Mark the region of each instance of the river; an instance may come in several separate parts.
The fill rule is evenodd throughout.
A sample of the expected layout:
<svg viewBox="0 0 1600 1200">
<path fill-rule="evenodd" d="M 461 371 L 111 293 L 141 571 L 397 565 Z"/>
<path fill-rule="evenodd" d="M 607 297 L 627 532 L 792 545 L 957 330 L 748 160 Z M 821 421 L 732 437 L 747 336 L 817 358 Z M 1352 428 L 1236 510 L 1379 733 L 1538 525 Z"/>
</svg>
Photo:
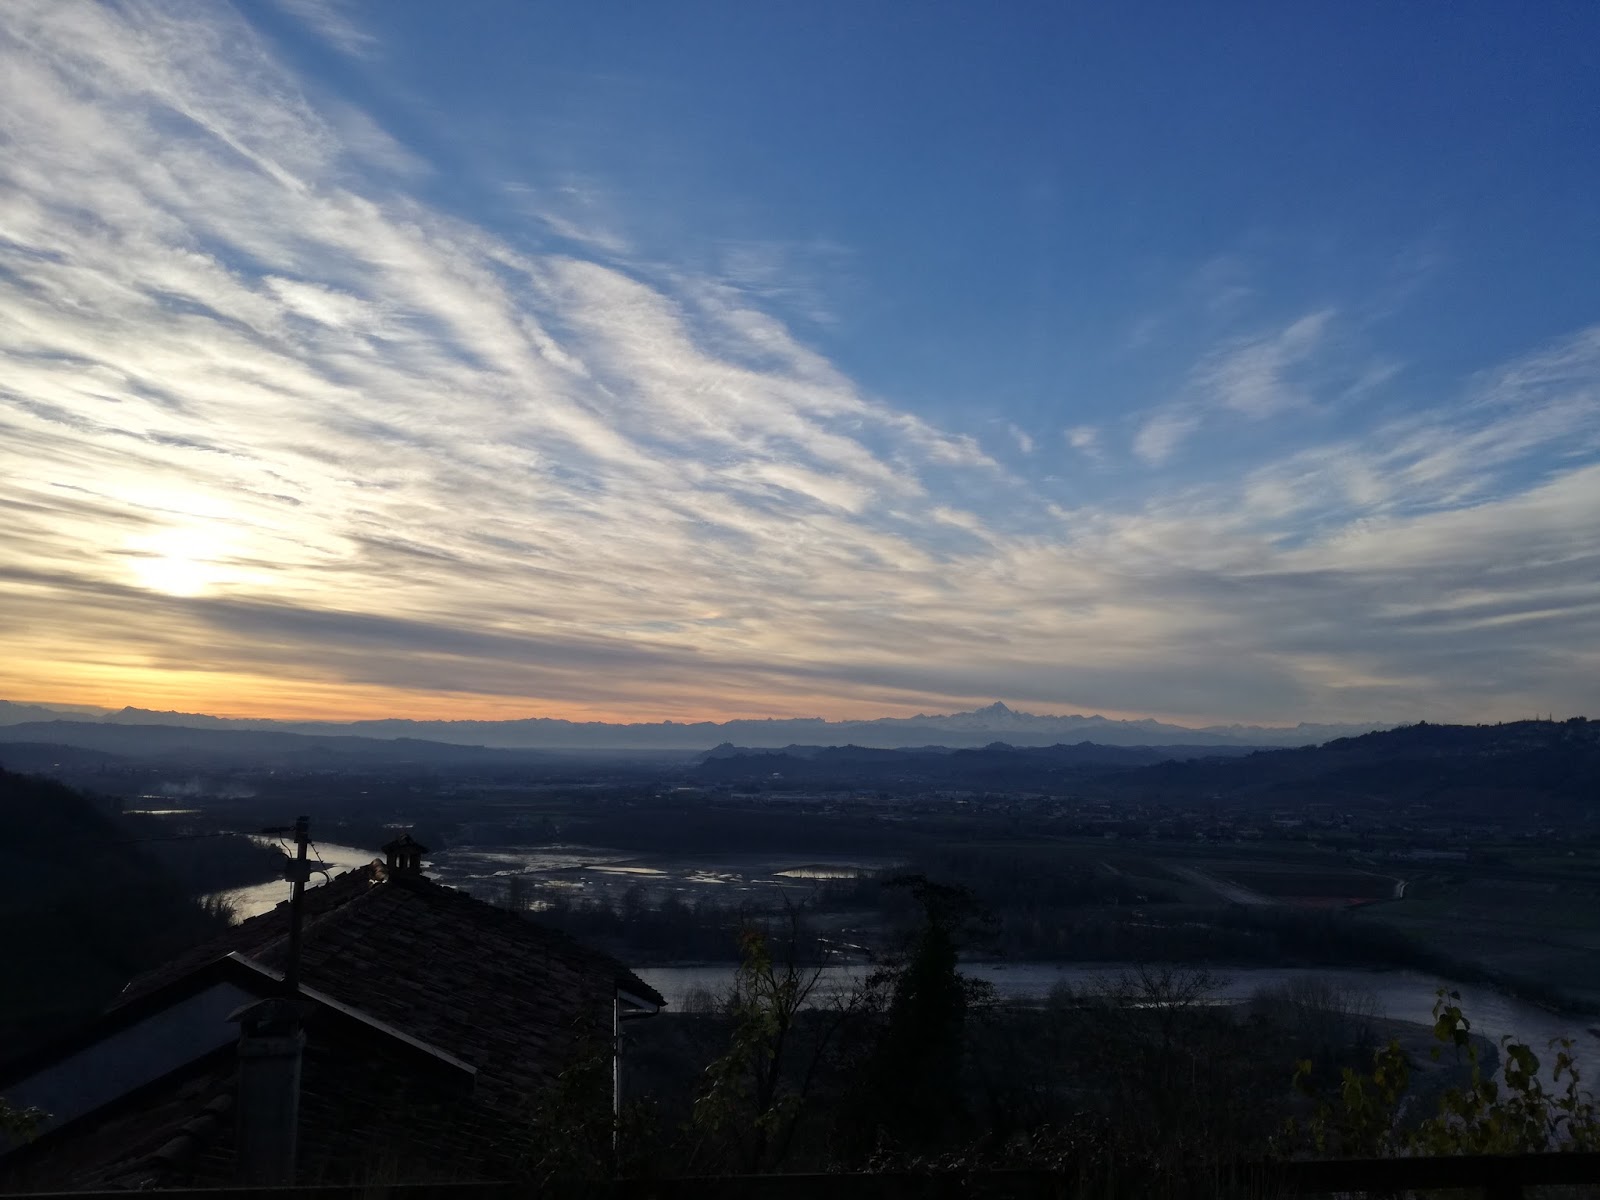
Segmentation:
<svg viewBox="0 0 1600 1200">
<path fill-rule="evenodd" d="M 234 920 L 240 921 L 268 912 L 279 903 L 289 899 L 291 886 L 284 878 L 215 893 L 205 898 L 224 900 L 233 909 Z M 369 850 L 329 843 L 318 843 L 314 854 L 310 856 L 315 867 L 331 876 L 366 865 L 382 857 Z M 277 839 L 253 837 L 259 844 L 278 845 Z M 312 875 L 312 886 L 320 885 L 324 880 L 323 874 Z"/>
<path fill-rule="evenodd" d="M 1595 1019 L 1558 1013 L 1511 997 L 1483 984 L 1459 984 L 1414 971 L 1299 968 L 1244 967 L 1214 969 L 1221 985 L 1208 996 L 1212 1002 L 1233 1003 L 1245 1001 L 1260 989 L 1276 987 L 1297 978 L 1316 977 L 1346 991 L 1363 993 L 1374 1000 L 1379 1015 L 1406 1022 L 1430 1024 L 1438 988 L 1460 992 L 1462 1010 L 1472 1022 L 1473 1031 L 1497 1041 L 1508 1034 L 1531 1045 L 1541 1058 L 1551 1038 L 1572 1037 L 1580 1063 L 1600 1064 L 1600 1037 L 1596 1033 Z M 1077 990 L 1089 990 L 1134 968 L 1124 964 L 1034 963 L 963 963 L 963 973 L 992 983 L 1002 1000 L 1039 1003 L 1060 983 Z M 692 989 L 703 988 L 715 995 L 728 988 L 734 969 L 730 964 L 641 968 L 636 973 L 672 1003 L 681 1004 Z M 835 995 L 859 983 L 864 967 L 851 965 L 824 968 L 821 992 Z"/>
<path fill-rule="evenodd" d="M 1221 983 L 1209 999 L 1224 1003 L 1242 1002 L 1258 991 L 1304 977 L 1318 977 L 1341 989 L 1370 995 L 1380 1016 L 1429 1025 L 1437 988 L 1460 991 L 1462 1007 L 1476 1031 L 1496 1041 L 1508 1034 L 1530 1044 L 1541 1056 L 1552 1037 L 1573 1037 L 1580 1062 L 1600 1065 L 1600 1037 L 1596 1018 L 1560 1014 L 1508 996 L 1484 984 L 1458 984 L 1418 971 L 1241 967 L 1216 970 Z M 642 860 L 585 848 L 543 849 L 535 861 L 527 850 L 454 852 L 453 870 L 438 870 L 440 880 L 492 898 L 499 876 L 529 873 L 535 878 L 565 875 L 604 885 L 609 880 L 664 877 L 681 888 L 725 879 L 735 887 L 778 882 L 824 868 L 814 865 L 781 869 L 779 863 L 765 863 L 757 870 L 717 876 L 702 866 L 691 871 L 679 865 L 641 866 Z M 1042 1001 L 1056 985 L 1064 983 L 1076 990 L 1090 989 L 1132 968 L 1123 964 L 978 962 L 963 965 L 964 972 L 992 983 L 1001 999 L 1024 1003 Z M 726 964 L 642 968 L 637 973 L 679 1008 L 690 990 L 701 987 L 716 995 L 728 988 L 734 967 Z M 219 894 L 233 904 L 239 920 L 264 912 L 289 897 L 289 884 L 279 880 Z M 320 859 L 331 874 L 363 866 L 376 857 L 371 850 L 320 842 Z M 836 994 L 857 984 L 865 968 L 857 964 L 825 968 L 823 992 Z"/>
</svg>

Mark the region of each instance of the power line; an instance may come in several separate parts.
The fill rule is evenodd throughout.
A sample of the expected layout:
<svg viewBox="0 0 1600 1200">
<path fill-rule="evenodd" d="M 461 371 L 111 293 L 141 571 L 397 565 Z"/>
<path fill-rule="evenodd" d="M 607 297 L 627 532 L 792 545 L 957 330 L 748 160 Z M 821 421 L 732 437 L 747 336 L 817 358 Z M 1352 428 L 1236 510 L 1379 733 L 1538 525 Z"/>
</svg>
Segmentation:
<svg viewBox="0 0 1600 1200">
<path fill-rule="evenodd" d="M 333 878 L 328 869 L 328 865 L 322 857 L 319 849 L 314 841 L 309 841 L 308 837 L 309 844 L 312 851 L 316 853 L 315 869 L 324 876 L 325 881 L 331 883 Z"/>
<path fill-rule="evenodd" d="M 216 831 L 205 833 L 164 835 L 132 839 L 81 839 L 65 837 L 32 841 L 26 844 L 35 845 L 43 844 L 56 845 L 70 844 L 87 847 L 134 846 L 152 843 L 184 841 L 221 837 L 249 836 L 238 831 Z"/>
</svg>

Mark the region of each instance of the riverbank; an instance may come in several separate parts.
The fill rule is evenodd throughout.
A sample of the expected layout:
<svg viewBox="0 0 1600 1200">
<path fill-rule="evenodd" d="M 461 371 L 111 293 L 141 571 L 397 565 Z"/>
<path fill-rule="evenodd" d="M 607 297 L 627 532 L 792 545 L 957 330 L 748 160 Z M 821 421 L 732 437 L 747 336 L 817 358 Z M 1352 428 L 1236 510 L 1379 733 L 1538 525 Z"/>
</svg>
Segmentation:
<svg viewBox="0 0 1600 1200">
<path fill-rule="evenodd" d="M 1314 979 L 1347 994 L 1371 998 L 1374 1017 L 1417 1027 L 1431 1026 L 1438 991 L 1456 992 L 1474 1030 L 1496 1044 L 1508 1035 L 1535 1048 L 1541 1056 L 1553 1038 L 1570 1037 L 1581 1061 L 1600 1065 L 1600 1035 L 1589 1018 L 1555 1012 L 1480 982 L 1457 980 L 1416 971 L 1268 967 L 1214 968 L 1216 986 L 1205 993 L 1211 1002 L 1244 1005 L 1260 992 Z M 992 984 L 1001 1002 L 1042 1006 L 1056 988 L 1088 993 L 1117 985 L 1118 978 L 1138 972 L 1141 963 L 1005 963 L 963 962 L 962 973 Z M 733 981 L 734 964 L 640 967 L 637 973 L 668 1000 L 670 1011 L 692 995 L 721 996 Z M 816 994 L 818 1004 L 840 996 L 861 985 L 868 968 L 864 964 L 824 966 Z"/>
</svg>

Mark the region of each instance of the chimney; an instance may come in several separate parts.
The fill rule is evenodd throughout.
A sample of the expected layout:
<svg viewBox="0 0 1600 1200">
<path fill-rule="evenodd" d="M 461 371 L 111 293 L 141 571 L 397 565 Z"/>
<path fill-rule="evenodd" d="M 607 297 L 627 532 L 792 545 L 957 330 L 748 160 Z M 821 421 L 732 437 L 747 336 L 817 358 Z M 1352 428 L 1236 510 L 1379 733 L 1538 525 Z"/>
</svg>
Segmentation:
<svg viewBox="0 0 1600 1200">
<path fill-rule="evenodd" d="M 239 1022 L 236 1158 L 237 1183 L 244 1186 L 291 1186 L 295 1181 L 301 1070 L 305 1036 L 300 1026 L 300 1002 L 276 997 L 243 1006 L 229 1018 Z"/>
<path fill-rule="evenodd" d="M 389 876 L 409 876 L 420 877 L 422 873 L 422 858 L 429 852 L 428 848 L 413 839 L 409 833 L 404 834 L 382 847 L 387 857 L 386 868 Z"/>
</svg>

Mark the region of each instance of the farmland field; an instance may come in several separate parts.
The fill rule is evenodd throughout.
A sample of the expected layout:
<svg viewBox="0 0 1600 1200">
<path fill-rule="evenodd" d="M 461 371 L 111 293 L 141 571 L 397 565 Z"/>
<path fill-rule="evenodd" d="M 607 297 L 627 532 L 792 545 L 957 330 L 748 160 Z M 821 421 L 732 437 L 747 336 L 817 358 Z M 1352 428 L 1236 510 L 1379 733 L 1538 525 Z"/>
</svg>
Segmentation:
<svg viewBox="0 0 1600 1200">
<path fill-rule="evenodd" d="M 1399 877 L 1357 869 L 1303 867 L 1291 864 L 1279 866 L 1256 863 L 1240 864 L 1227 863 L 1214 866 L 1211 870 L 1225 879 L 1282 903 L 1307 904 L 1332 907 L 1357 905 L 1392 898 L 1401 881 Z"/>
<path fill-rule="evenodd" d="M 1549 980 L 1566 990 L 1600 998 L 1600 878 L 1579 873 L 1538 877 L 1537 873 L 1519 871 L 1513 876 L 1464 869 L 1429 873 L 1409 881 L 1404 899 L 1376 906 L 1364 916 L 1387 924 L 1446 954 L 1476 961 L 1496 970 L 1525 977 Z"/>
</svg>

